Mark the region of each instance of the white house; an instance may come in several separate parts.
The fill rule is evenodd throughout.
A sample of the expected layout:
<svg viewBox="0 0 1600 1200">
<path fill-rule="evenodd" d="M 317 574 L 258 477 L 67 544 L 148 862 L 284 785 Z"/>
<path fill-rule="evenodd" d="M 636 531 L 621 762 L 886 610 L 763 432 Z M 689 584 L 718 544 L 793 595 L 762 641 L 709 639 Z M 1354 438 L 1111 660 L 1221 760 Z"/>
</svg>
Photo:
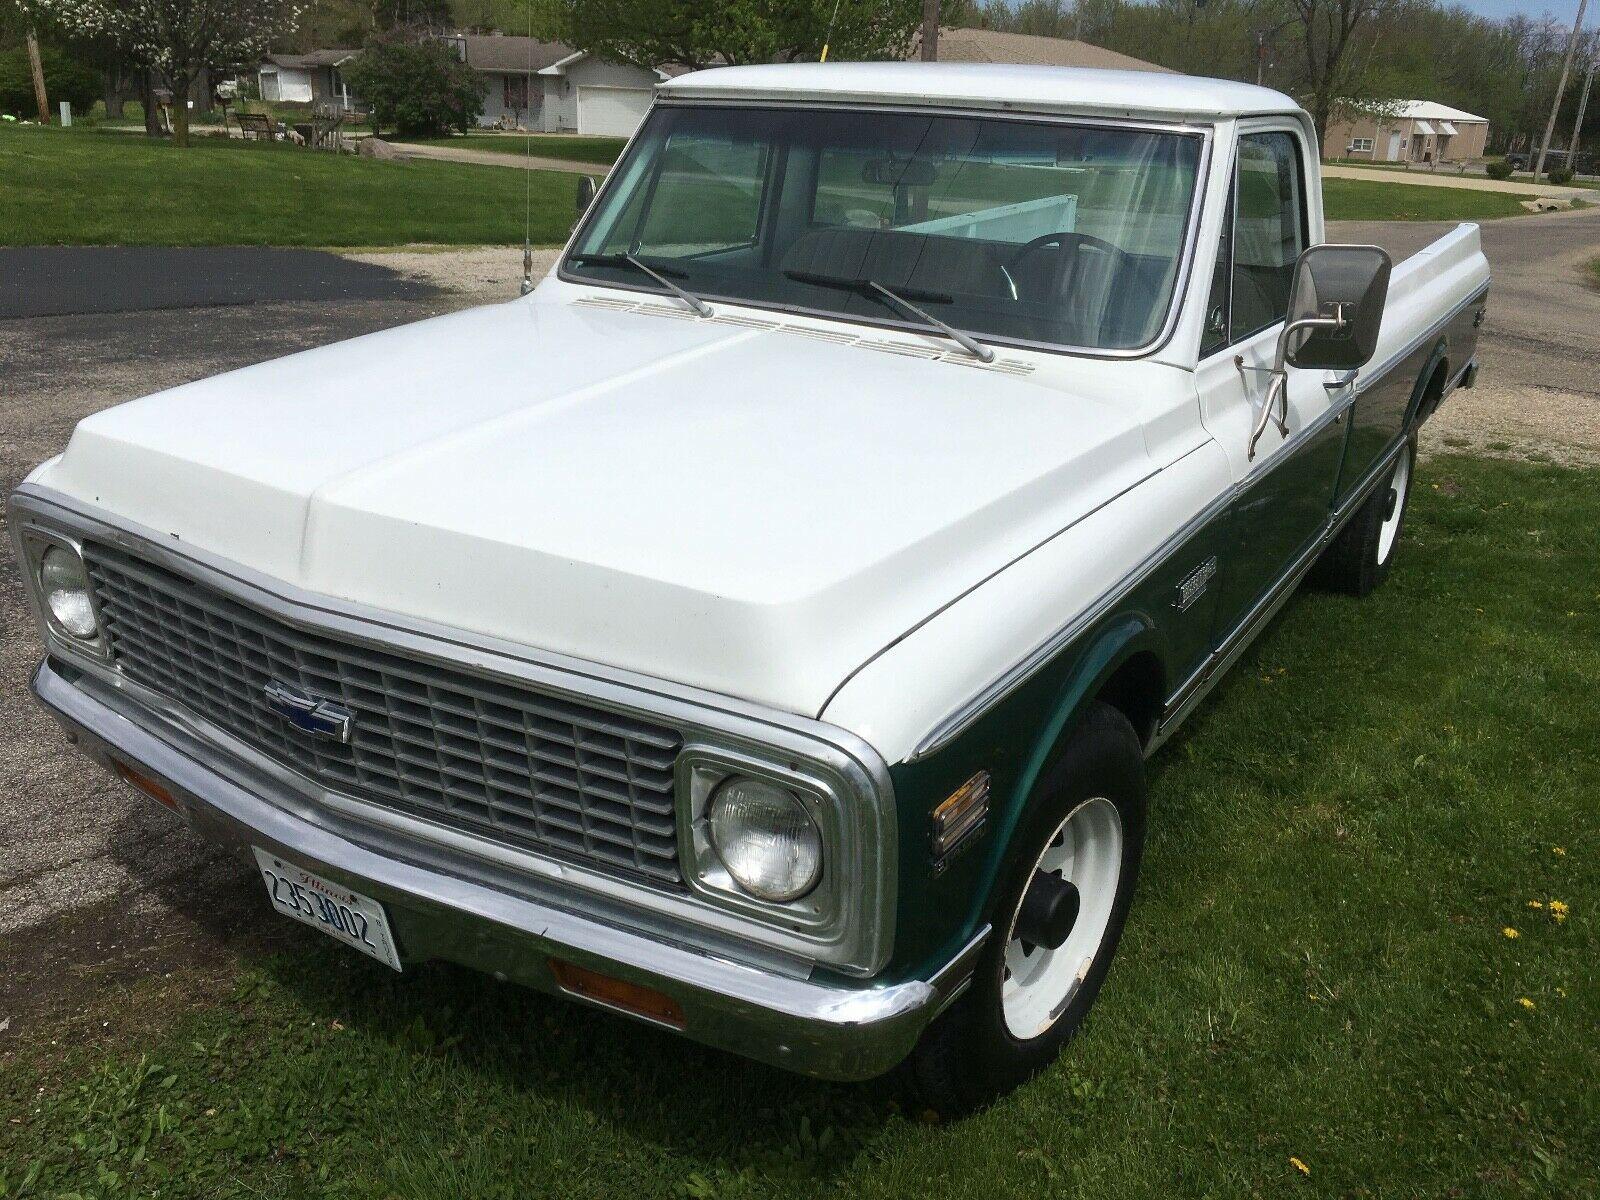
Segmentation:
<svg viewBox="0 0 1600 1200">
<path fill-rule="evenodd" d="M 347 109 L 353 107 L 354 99 L 339 69 L 360 52 L 352 49 L 318 49 L 305 54 L 275 54 L 266 56 L 258 66 L 258 86 L 261 99 L 274 102 L 323 103 L 337 102 Z"/>
<path fill-rule="evenodd" d="M 509 125 L 546 132 L 573 132 L 582 134 L 628 136 L 634 132 L 652 102 L 655 85 L 674 74 L 669 70 L 646 71 L 630 65 L 607 62 L 565 44 L 509 35 L 456 35 L 449 38 L 466 64 L 488 77 L 489 87 L 479 124 L 486 126 Z"/>
</svg>

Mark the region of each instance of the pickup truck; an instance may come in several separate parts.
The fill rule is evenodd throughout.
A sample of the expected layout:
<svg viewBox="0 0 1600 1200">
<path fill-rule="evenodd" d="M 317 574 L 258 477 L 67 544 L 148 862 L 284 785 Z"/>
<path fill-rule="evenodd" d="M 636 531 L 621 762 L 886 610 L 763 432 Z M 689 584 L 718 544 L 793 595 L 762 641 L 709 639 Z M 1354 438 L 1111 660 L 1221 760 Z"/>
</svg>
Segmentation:
<svg viewBox="0 0 1600 1200">
<path fill-rule="evenodd" d="M 1414 475 L 1417 429 L 1457 386 L 1471 385 L 1490 275 L 1476 228 L 1465 224 L 1397 267 L 1376 247 L 1326 245 L 1314 125 L 1289 97 L 1259 87 L 1176 75 L 975 65 L 793 64 L 708 70 L 671 80 L 599 191 L 582 180 L 576 228 L 556 267 L 526 295 L 190 383 L 93 415 L 9 499 L 9 523 L 47 650 L 33 689 L 83 750 L 258 869 L 269 905 L 396 969 L 446 958 L 813 1076 L 862 1080 L 898 1066 L 933 1107 L 954 1112 L 986 1102 L 1052 1061 L 1100 991 L 1128 914 L 1148 822 L 1144 767 L 1303 580 L 1361 595 L 1392 570 Z"/>
</svg>

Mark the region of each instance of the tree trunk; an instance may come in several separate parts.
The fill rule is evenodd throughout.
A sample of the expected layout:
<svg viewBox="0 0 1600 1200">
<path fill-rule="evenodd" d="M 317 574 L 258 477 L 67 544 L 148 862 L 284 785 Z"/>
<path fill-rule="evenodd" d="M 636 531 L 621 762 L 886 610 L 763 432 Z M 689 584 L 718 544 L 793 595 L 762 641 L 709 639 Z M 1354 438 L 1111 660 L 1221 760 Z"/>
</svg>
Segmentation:
<svg viewBox="0 0 1600 1200">
<path fill-rule="evenodd" d="M 195 111 L 201 113 L 208 114 L 212 112 L 212 92 L 209 68 L 202 67 L 196 77 L 189 90 L 191 98 L 195 100 Z"/>
<path fill-rule="evenodd" d="M 155 94 L 154 73 L 150 68 L 141 68 L 138 73 L 138 83 L 140 99 L 143 109 L 145 130 L 147 137 L 161 137 L 163 132 L 161 126 Z"/>
<path fill-rule="evenodd" d="M 107 67 L 104 76 L 103 98 L 107 120 L 120 120 L 123 115 L 123 79 L 120 64 Z"/>
<path fill-rule="evenodd" d="M 189 92 L 188 81 L 174 81 L 171 91 L 173 96 L 171 112 L 174 145 L 185 148 L 189 147 L 189 112 L 187 100 Z"/>
</svg>

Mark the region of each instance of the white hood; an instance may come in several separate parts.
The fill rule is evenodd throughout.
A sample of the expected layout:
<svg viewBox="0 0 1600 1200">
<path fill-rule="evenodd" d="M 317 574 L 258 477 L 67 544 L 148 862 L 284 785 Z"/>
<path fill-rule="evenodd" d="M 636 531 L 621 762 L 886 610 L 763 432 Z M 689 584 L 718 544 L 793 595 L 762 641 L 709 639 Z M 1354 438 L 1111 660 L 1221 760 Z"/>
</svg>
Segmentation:
<svg viewBox="0 0 1600 1200">
<path fill-rule="evenodd" d="M 65 454 L 36 480 L 119 516 L 312 591 L 814 715 L 852 670 L 944 605 L 1153 471 L 1133 407 L 1069 395 L 1023 378 L 824 343 L 785 333 L 583 307 L 545 290 L 531 300 L 465 312 L 251 367 L 126 404 L 81 422 Z"/>
</svg>

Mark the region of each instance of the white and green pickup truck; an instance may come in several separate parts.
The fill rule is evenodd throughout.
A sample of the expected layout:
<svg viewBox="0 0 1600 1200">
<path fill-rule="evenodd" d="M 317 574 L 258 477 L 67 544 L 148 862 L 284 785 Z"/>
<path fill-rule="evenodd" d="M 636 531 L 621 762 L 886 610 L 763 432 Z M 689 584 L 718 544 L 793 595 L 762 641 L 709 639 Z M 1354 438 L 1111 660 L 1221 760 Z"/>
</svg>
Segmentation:
<svg viewBox="0 0 1600 1200">
<path fill-rule="evenodd" d="M 1267 89 L 1173 75 L 997 66 L 830 64 L 716 69 L 672 80 L 598 194 L 582 189 L 582 218 L 555 270 L 526 296 L 191 383 L 94 415 L 10 497 L 10 523 L 47 649 L 34 688 L 85 751 L 204 831 L 239 847 L 272 906 L 395 968 L 448 958 L 819 1077 L 865 1078 L 900 1064 L 938 1108 L 978 1104 L 1052 1060 L 1101 989 L 1132 899 L 1148 818 L 1142 768 L 1303 579 L 1363 594 L 1395 565 L 1422 422 L 1473 374 L 1490 273 L 1472 225 L 1394 267 L 1376 248 L 1326 245 L 1313 125 L 1291 99 Z"/>
</svg>

